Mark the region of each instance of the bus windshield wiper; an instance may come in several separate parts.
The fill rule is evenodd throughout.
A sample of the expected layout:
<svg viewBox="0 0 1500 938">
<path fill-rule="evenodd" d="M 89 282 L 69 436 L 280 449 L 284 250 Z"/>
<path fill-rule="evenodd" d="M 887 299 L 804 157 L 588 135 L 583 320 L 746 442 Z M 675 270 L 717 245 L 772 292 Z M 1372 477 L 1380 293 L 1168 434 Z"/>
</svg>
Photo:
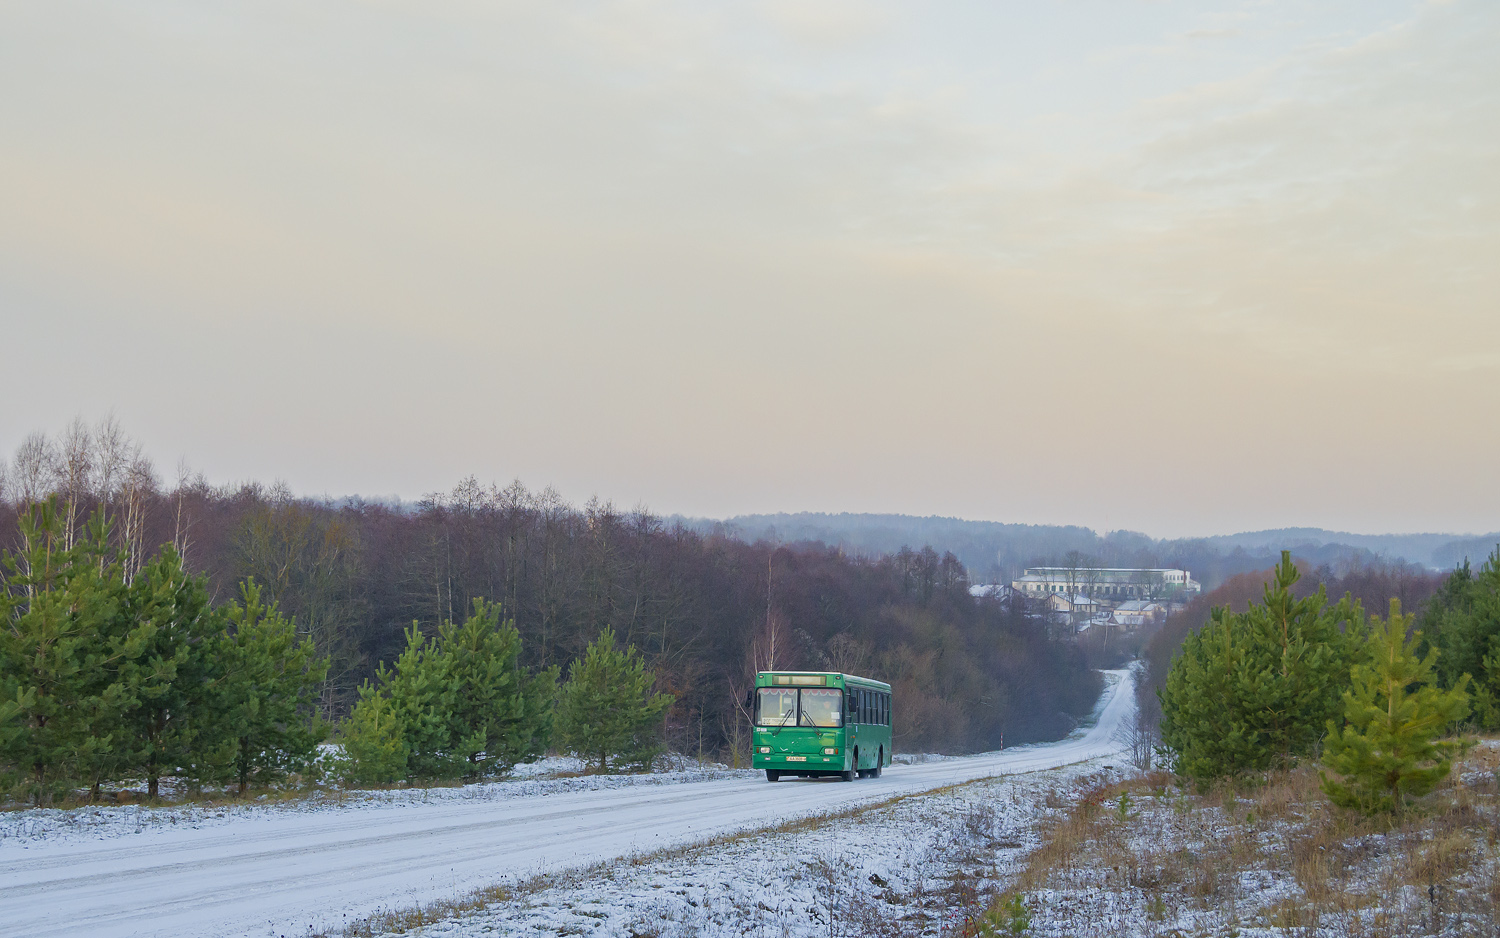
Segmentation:
<svg viewBox="0 0 1500 938">
<path fill-rule="evenodd" d="M 796 711 L 795 707 L 792 709 L 787 711 L 783 716 L 773 731 L 773 736 L 779 735 L 780 729 L 784 728 L 786 722 Z"/>
</svg>

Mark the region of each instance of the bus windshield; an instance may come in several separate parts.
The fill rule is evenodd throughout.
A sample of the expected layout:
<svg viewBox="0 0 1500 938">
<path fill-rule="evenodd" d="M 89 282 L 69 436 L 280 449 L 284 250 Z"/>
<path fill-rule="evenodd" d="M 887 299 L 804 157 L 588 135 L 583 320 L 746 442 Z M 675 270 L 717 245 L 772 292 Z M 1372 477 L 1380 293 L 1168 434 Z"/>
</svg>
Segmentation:
<svg viewBox="0 0 1500 938">
<path fill-rule="evenodd" d="M 838 727 L 842 725 L 843 695 L 842 691 L 836 688 L 802 688 L 801 693 L 801 716 L 798 725 L 820 727 Z"/>
<path fill-rule="evenodd" d="M 766 726 L 792 726 L 797 705 L 797 690 L 793 688 L 762 688 L 759 692 L 757 725 Z"/>
<path fill-rule="evenodd" d="M 807 727 L 842 727 L 843 692 L 836 688 L 760 688 L 758 699 L 757 725 L 768 727 L 800 726 Z"/>
</svg>

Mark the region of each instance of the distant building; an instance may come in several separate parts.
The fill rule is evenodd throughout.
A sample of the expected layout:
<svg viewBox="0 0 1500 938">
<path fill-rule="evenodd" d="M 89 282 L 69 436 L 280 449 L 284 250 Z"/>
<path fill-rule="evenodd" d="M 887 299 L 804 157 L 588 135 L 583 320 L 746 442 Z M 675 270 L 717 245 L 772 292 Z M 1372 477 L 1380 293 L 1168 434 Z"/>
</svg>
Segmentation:
<svg viewBox="0 0 1500 938">
<path fill-rule="evenodd" d="M 1084 595 L 1047 594 L 1047 610 L 1057 615 L 1073 618 L 1090 618 L 1101 611 L 1102 607 L 1101 603 Z"/>
<path fill-rule="evenodd" d="M 1157 603 L 1140 600 L 1131 600 L 1122 603 L 1114 609 L 1111 618 L 1114 624 L 1127 627 L 1139 627 L 1157 622 L 1165 613 L 1165 607 Z"/>
<path fill-rule="evenodd" d="M 984 585 L 971 585 L 968 590 L 971 596 L 977 598 L 990 598 L 1004 601 L 1010 598 L 1011 587 L 1000 584 L 986 584 Z"/>
<path fill-rule="evenodd" d="M 1201 583 L 1192 579 L 1189 571 L 1172 568 L 1115 568 L 1043 566 L 1027 568 L 1022 576 L 1012 581 L 1012 589 L 1024 596 L 1039 598 L 1047 595 L 1084 596 L 1112 603 L 1140 600 L 1178 599 L 1201 592 Z"/>
</svg>

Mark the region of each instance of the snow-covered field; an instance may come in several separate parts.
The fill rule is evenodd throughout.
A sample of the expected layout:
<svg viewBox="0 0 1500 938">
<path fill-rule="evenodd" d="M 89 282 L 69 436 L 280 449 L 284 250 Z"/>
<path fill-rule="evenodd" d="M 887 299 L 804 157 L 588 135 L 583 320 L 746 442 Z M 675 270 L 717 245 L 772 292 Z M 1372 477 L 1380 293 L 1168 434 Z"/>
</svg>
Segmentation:
<svg viewBox="0 0 1500 938">
<path fill-rule="evenodd" d="M 5 817 L 0 847 L 0 936 L 282 936 L 329 930 L 379 911 L 449 900 L 503 882 L 703 841 L 708 838 L 998 775 L 1044 770 L 1113 754 L 1119 749 L 1113 736 L 1134 708 L 1131 675 L 1114 671 L 1093 725 L 1062 742 L 970 757 L 894 766 L 881 777 L 851 784 L 827 780 L 784 781 L 774 785 L 739 772 L 706 778 L 691 771 L 641 777 L 525 780 L 459 788 L 370 793 L 343 799 L 218 810 L 121 808 L 68 812 L 17 812 Z"/>
</svg>

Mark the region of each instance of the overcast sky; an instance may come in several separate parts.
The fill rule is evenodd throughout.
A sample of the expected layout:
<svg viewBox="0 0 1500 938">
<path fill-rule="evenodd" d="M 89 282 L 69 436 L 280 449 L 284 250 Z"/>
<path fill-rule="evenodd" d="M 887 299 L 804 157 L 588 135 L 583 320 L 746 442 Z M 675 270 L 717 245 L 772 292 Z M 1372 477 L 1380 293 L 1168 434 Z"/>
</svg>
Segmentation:
<svg viewBox="0 0 1500 938">
<path fill-rule="evenodd" d="M 1500 529 L 1500 5 L 1490 0 L 915 2 L 784 0 L 761 2 L 127 2 L 0 2 L 0 318 L 4 376 L 0 451 L 8 455 L 27 433 L 113 412 L 169 474 L 180 455 L 217 482 L 284 479 L 299 493 L 423 495 L 469 475 L 697 516 L 796 510 L 905 512 L 1187 535 L 1299 524 L 1368 532 Z"/>
</svg>

